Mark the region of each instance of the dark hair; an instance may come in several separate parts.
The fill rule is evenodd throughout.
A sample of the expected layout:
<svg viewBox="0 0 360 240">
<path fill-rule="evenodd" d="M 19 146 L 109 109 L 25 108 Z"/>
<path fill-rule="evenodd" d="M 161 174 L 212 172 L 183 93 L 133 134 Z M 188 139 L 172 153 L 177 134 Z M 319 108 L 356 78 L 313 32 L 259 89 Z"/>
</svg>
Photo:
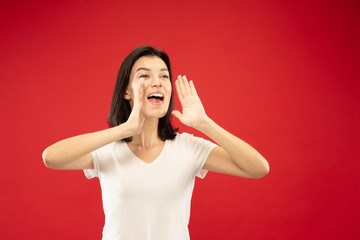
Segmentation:
<svg viewBox="0 0 360 240">
<path fill-rule="evenodd" d="M 131 52 L 124 60 L 121 65 L 117 76 L 110 109 L 107 121 L 109 126 L 110 127 L 114 127 L 119 125 L 127 121 L 129 117 L 131 112 L 131 108 L 130 104 L 128 100 L 124 99 L 124 95 L 127 87 L 129 83 L 130 74 L 133 66 L 138 59 L 143 56 L 155 56 L 161 58 L 165 63 L 169 71 L 169 75 L 171 84 L 172 84 L 172 77 L 169 57 L 166 53 L 159 49 L 154 48 L 149 46 L 140 46 Z M 171 122 L 171 118 L 173 107 L 173 94 L 171 94 L 169 108 L 165 116 L 159 119 L 158 130 L 158 134 L 161 140 L 165 141 L 167 139 L 174 139 L 178 130 L 173 128 Z M 132 141 L 132 136 L 121 140 L 128 142 Z"/>
</svg>

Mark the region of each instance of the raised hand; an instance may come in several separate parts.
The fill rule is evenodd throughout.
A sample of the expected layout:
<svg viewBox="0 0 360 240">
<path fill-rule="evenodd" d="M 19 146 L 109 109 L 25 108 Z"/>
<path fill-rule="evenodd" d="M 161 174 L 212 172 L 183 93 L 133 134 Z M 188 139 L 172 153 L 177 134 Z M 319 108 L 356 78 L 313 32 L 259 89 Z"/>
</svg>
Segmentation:
<svg viewBox="0 0 360 240">
<path fill-rule="evenodd" d="M 182 106 L 182 113 L 176 110 L 173 111 L 172 114 L 179 119 L 182 123 L 186 125 L 194 128 L 199 129 L 203 123 L 204 123 L 208 120 L 208 116 L 207 116 L 204 108 L 196 91 L 193 81 L 188 82 L 186 76 L 179 75 L 175 83 L 178 97 Z"/>
<path fill-rule="evenodd" d="M 136 85 L 132 86 L 134 90 L 134 99 L 131 113 L 126 123 L 131 128 L 133 133 L 132 135 L 136 135 L 142 131 L 144 126 L 145 118 L 143 114 L 143 105 L 145 92 L 144 87 L 144 80 L 145 79 L 141 78 L 140 79 Z"/>
</svg>

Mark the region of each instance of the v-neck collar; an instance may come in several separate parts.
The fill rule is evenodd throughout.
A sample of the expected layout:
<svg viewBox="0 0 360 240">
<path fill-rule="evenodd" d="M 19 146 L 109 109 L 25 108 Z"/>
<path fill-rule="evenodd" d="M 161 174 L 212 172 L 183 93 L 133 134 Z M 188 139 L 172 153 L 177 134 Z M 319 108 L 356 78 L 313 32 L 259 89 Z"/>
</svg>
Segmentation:
<svg viewBox="0 0 360 240">
<path fill-rule="evenodd" d="M 157 164 L 160 160 L 165 151 L 166 147 L 167 149 L 168 140 L 165 140 L 164 146 L 163 147 L 159 155 L 152 161 L 148 163 L 138 157 L 130 148 L 126 142 L 124 142 L 125 147 L 130 154 L 132 155 L 136 162 L 145 166 L 151 166 Z"/>
</svg>

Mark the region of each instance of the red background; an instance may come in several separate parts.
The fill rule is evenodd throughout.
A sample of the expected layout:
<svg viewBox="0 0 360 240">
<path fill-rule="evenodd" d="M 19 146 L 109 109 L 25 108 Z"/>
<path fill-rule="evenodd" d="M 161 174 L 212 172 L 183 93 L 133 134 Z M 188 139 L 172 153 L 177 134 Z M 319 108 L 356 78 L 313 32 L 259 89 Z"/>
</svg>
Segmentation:
<svg viewBox="0 0 360 240">
<path fill-rule="evenodd" d="M 1 47 L 0 85 L 1 121 L 1 160 L 0 235 L 2 239 L 100 239 L 104 221 L 98 180 L 87 180 L 81 171 L 58 171 L 47 169 L 42 162 L 41 153 L 49 145 L 64 138 L 107 128 L 106 120 L 116 75 L 121 62 L 130 51 L 141 44 L 149 44 L 164 50 L 171 56 L 174 75 L 185 74 L 193 80 L 208 115 L 220 125 L 256 148 L 270 163 L 270 173 L 262 179 L 247 179 L 211 173 L 203 180 L 197 180 L 192 205 L 192 212 L 189 229 L 193 239 L 359 239 L 359 135 L 359 41 L 359 1 L 150 1 L 2 1 L 0 5 Z M 205 137 L 175 120 L 174 124 L 184 131 Z M 176 97 L 176 108 L 181 107 Z"/>
</svg>

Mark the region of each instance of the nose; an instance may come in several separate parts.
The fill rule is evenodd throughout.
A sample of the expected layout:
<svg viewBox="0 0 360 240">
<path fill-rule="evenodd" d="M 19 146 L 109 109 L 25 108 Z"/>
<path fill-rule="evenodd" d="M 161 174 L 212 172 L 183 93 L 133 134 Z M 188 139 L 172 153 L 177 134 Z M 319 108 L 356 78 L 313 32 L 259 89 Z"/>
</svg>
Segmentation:
<svg viewBox="0 0 360 240">
<path fill-rule="evenodd" d="M 154 76 L 151 81 L 151 86 L 153 87 L 157 87 L 155 86 L 160 87 L 161 87 L 161 82 L 159 77 L 155 76 Z"/>
</svg>

